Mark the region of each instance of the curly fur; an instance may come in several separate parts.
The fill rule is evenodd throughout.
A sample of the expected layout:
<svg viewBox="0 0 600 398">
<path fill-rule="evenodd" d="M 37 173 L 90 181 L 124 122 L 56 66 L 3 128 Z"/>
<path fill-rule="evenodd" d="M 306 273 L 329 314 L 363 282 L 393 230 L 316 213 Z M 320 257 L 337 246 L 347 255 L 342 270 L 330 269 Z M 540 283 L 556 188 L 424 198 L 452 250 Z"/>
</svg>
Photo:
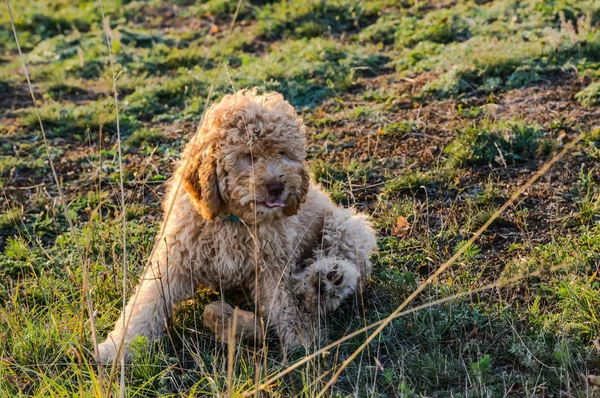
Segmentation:
<svg viewBox="0 0 600 398">
<path fill-rule="evenodd" d="M 369 257 L 376 247 L 375 234 L 365 216 L 335 205 L 318 186 L 310 182 L 305 163 L 305 127 L 290 104 L 278 93 L 259 94 L 254 90 L 243 90 L 223 99 L 209 108 L 198 133 L 184 149 L 182 160 L 170 181 L 164 204 L 165 209 L 174 200 L 173 209 L 165 226 L 163 239 L 157 241 L 153 259 L 140 281 L 137 300 L 130 300 L 125 312 L 130 319 L 127 328 L 123 330 L 122 314 L 107 340 L 99 346 L 99 361 L 109 361 L 114 357 L 121 340 L 127 345 L 135 335 L 143 335 L 152 339 L 161 336 L 170 312 L 175 305 L 193 296 L 194 289 L 201 286 L 219 291 L 244 288 L 259 302 L 258 313 L 265 317 L 265 325 L 274 329 L 285 345 L 310 344 L 315 337 L 313 323 L 316 316 L 335 310 L 344 298 L 356 291 L 357 287 L 370 273 L 371 265 Z M 271 183 L 283 183 L 285 188 L 281 196 L 281 206 L 267 206 L 270 194 L 266 185 Z M 222 219 L 219 215 L 232 215 L 240 218 L 240 223 Z M 184 189 L 174 189 L 180 181 Z"/>
</svg>

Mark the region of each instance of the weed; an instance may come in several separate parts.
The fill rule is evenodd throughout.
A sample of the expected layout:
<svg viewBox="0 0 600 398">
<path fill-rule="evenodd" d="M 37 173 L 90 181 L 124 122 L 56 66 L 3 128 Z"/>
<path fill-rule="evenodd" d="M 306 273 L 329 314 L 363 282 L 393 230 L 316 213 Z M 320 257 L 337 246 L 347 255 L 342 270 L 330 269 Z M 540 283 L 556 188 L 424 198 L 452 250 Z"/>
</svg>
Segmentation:
<svg viewBox="0 0 600 398">
<path fill-rule="evenodd" d="M 27 258 L 29 254 L 29 249 L 25 241 L 21 238 L 15 238 L 9 237 L 6 244 L 5 253 L 8 257 L 17 260 L 23 260 Z"/>
<path fill-rule="evenodd" d="M 511 162 L 516 162 L 549 153 L 553 146 L 551 141 L 545 137 L 543 131 L 537 126 L 531 126 L 520 122 L 496 123 L 484 122 L 480 125 L 472 125 L 458 132 L 456 140 L 444 149 L 449 156 L 449 160 L 452 165 L 474 165 L 494 162 L 501 165 Z"/>
<path fill-rule="evenodd" d="M 468 263 L 469 262 L 473 261 L 476 257 L 480 255 L 481 251 L 479 247 L 473 244 L 470 244 L 465 250 L 462 255 L 461 261 Z M 465 247 L 466 241 L 461 241 L 455 248 L 455 252 L 457 252 Z"/>
<path fill-rule="evenodd" d="M 371 15 L 368 9 L 364 9 L 360 2 L 354 2 L 336 1 L 325 3 L 313 0 L 303 2 L 277 3 L 267 5 L 256 15 L 259 21 L 260 31 L 266 37 L 271 39 L 279 37 L 305 37 L 309 38 L 319 36 L 327 32 L 340 33 L 359 26 L 367 18 Z"/>
<path fill-rule="evenodd" d="M 481 359 L 476 362 L 471 363 L 470 366 L 472 372 L 478 379 L 481 384 L 483 384 L 488 376 L 491 370 L 492 363 L 491 362 L 491 358 L 487 353 L 481 357 Z"/>
<path fill-rule="evenodd" d="M 578 217 L 581 223 L 588 224 L 596 220 L 600 214 L 600 190 L 596 183 L 593 181 L 592 176 L 595 170 L 590 170 L 586 173 L 582 167 L 579 174 L 579 180 L 576 187 L 577 193 L 576 201 L 578 212 Z"/>
<path fill-rule="evenodd" d="M 149 145 L 156 145 L 160 143 L 165 141 L 165 135 L 162 131 L 155 129 L 149 129 L 144 128 L 137 130 L 126 139 L 125 144 L 131 146 L 135 147 L 139 147 L 144 144 Z"/>
<path fill-rule="evenodd" d="M 409 133 L 417 131 L 417 124 L 413 121 L 406 120 L 402 120 L 385 126 L 382 131 L 384 135 L 402 136 Z"/>
<path fill-rule="evenodd" d="M 594 106 L 600 104 L 600 82 L 594 82 L 589 85 L 584 89 L 576 94 L 575 97 L 583 106 Z"/>
<path fill-rule="evenodd" d="M 8 235 L 15 230 L 19 226 L 19 222 L 23 215 L 23 209 L 19 207 L 13 207 L 12 209 L 1 214 L 0 215 L 0 234 L 4 235 Z"/>
<path fill-rule="evenodd" d="M 88 129 L 95 132 L 99 130 L 101 126 L 107 129 L 116 129 L 115 110 L 115 105 L 114 100 L 108 99 L 87 105 L 77 106 L 58 103 L 50 103 L 40 108 L 40 116 L 49 137 L 64 137 L 73 138 L 77 140 L 83 140 Z M 23 111 L 22 122 L 25 127 L 30 130 L 35 130 L 39 129 L 39 124 L 36 113 L 34 109 L 27 109 Z M 135 125 L 135 121 L 130 116 L 120 113 L 120 126 L 123 131 L 126 132 Z"/>
</svg>

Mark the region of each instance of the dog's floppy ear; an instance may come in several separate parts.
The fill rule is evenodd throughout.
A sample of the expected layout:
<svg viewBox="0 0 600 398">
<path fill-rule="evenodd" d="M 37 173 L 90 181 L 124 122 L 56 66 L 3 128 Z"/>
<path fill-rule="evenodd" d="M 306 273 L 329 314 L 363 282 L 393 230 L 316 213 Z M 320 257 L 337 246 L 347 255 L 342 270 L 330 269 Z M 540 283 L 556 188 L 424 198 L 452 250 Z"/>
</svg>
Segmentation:
<svg viewBox="0 0 600 398">
<path fill-rule="evenodd" d="M 195 208 L 205 219 L 212 220 L 216 218 L 219 214 L 223 205 L 223 201 L 220 195 L 218 185 L 218 179 L 216 171 L 216 160 L 214 157 L 214 147 L 195 143 L 196 145 L 192 144 L 190 148 L 186 148 L 187 159 L 184 159 L 181 167 L 185 167 L 182 174 L 182 181 L 184 188 L 190 196 L 191 201 Z"/>
<path fill-rule="evenodd" d="M 299 173 L 302 180 L 297 192 L 294 193 L 286 202 L 286 206 L 283 210 L 285 216 L 292 216 L 297 214 L 299 210 L 301 205 L 305 202 L 309 187 L 310 179 L 306 166 L 304 164 Z"/>
</svg>

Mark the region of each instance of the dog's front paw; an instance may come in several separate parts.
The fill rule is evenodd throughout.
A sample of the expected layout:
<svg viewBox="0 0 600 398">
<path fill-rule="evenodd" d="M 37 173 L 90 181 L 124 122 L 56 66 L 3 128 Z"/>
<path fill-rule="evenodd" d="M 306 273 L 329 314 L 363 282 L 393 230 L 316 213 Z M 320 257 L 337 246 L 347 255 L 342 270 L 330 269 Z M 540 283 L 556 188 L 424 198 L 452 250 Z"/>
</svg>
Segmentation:
<svg viewBox="0 0 600 398">
<path fill-rule="evenodd" d="M 106 341 L 98 345 L 98 353 L 95 359 L 98 363 L 107 364 L 112 363 L 118 352 L 118 345 L 117 347 L 118 342 L 114 339 L 109 337 Z M 127 351 L 126 353 L 125 353 L 127 358 Z"/>
<path fill-rule="evenodd" d="M 336 271 L 330 271 L 325 274 L 319 271 L 317 271 L 310 279 L 305 295 L 305 304 L 308 309 L 314 312 L 318 310 L 331 311 L 337 308 L 345 296 L 339 287 L 344 283 L 344 275 Z"/>
<path fill-rule="evenodd" d="M 324 258 L 309 266 L 300 277 L 297 285 L 296 292 L 304 296 L 304 303 L 306 308 L 313 312 L 320 310 L 331 311 L 336 309 L 344 298 L 355 291 L 360 274 L 353 265 L 346 261 L 333 258 Z"/>
</svg>

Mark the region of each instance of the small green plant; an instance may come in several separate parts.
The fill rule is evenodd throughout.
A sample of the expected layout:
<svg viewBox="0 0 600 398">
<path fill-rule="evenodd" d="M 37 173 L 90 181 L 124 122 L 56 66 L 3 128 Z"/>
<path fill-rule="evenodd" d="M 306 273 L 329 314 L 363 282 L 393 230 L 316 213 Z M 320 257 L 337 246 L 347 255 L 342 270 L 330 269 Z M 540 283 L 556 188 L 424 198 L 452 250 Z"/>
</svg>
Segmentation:
<svg viewBox="0 0 600 398">
<path fill-rule="evenodd" d="M 414 121 L 406 120 L 403 120 L 387 125 L 382 129 L 383 135 L 401 136 L 413 132 L 417 130 L 417 125 Z"/>
<path fill-rule="evenodd" d="M 161 130 L 155 129 L 142 128 L 142 129 L 137 130 L 126 139 L 125 144 L 130 147 L 140 147 L 143 145 L 157 145 L 165 141 L 165 135 Z"/>
<path fill-rule="evenodd" d="M 415 392 L 413 388 L 412 388 L 407 384 L 403 382 L 399 384 L 398 389 L 401 398 L 411 398 L 415 396 Z"/>
<path fill-rule="evenodd" d="M 594 82 L 589 85 L 584 89 L 576 94 L 575 97 L 582 105 L 588 107 L 595 106 L 600 104 L 600 82 Z"/>
<path fill-rule="evenodd" d="M 497 123 L 482 122 L 484 123 L 469 126 L 458 132 L 456 140 L 443 150 L 449 155 L 450 164 L 458 166 L 467 165 L 477 165 L 491 163 L 505 165 L 509 162 L 517 162 L 541 155 L 548 154 L 553 147 L 552 143 L 544 134 L 540 127 L 528 125 L 521 122 Z"/>
<path fill-rule="evenodd" d="M 493 178 L 489 177 L 483 188 L 476 193 L 474 200 L 476 204 L 481 205 L 489 205 L 494 204 L 495 200 L 499 197 L 500 193 L 496 182 L 491 179 Z"/>
<path fill-rule="evenodd" d="M 143 385 L 153 384 L 158 387 L 159 378 L 164 371 L 168 368 L 166 358 L 160 353 L 152 349 L 156 346 L 149 344 L 148 339 L 144 336 L 137 336 L 130 342 L 131 364 L 132 376 L 136 384 Z"/>
<path fill-rule="evenodd" d="M 471 107 L 467 110 L 464 109 L 463 104 L 458 104 L 457 111 L 460 116 L 465 117 L 472 119 L 475 119 L 481 116 L 485 113 L 483 108 L 482 107 L 474 106 L 476 107 Z"/>
<path fill-rule="evenodd" d="M 593 159 L 600 159 L 600 129 L 595 129 L 584 137 L 584 141 L 586 144 L 585 150 L 588 156 Z"/>
<path fill-rule="evenodd" d="M 473 374 L 478 379 L 481 384 L 485 383 L 486 380 L 492 368 L 492 362 L 491 358 L 489 354 L 484 354 L 478 361 L 470 363 L 470 367 Z"/>
<path fill-rule="evenodd" d="M 413 171 L 409 171 L 398 177 L 389 179 L 385 184 L 382 192 L 385 196 L 390 197 L 405 192 L 410 192 L 414 193 L 422 189 L 431 188 L 440 182 L 435 172 L 424 172 L 417 170 Z"/>
<path fill-rule="evenodd" d="M 16 260 L 23 260 L 27 258 L 30 251 L 26 243 L 23 238 L 18 238 L 8 237 L 6 244 L 5 253 L 7 256 Z"/>
<path fill-rule="evenodd" d="M 600 190 L 592 178 L 595 170 L 593 168 L 586 173 L 582 167 L 579 173 L 579 180 L 577 186 L 577 197 L 576 201 L 578 212 L 578 219 L 584 224 L 590 223 L 596 220 L 600 214 Z"/>
<path fill-rule="evenodd" d="M 461 257 L 461 261 L 468 263 L 472 261 L 481 254 L 481 249 L 477 245 L 473 244 L 466 246 L 468 242 L 466 241 L 462 241 L 455 247 L 454 251 L 457 252 L 465 247 L 466 247 Z"/>
<path fill-rule="evenodd" d="M 19 221 L 23 215 L 23 209 L 16 206 L 11 209 L 1 214 L 0 215 L 0 235 L 8 234 L 10 232 L 15 230 L 19 224 Z"/>
</svg>

